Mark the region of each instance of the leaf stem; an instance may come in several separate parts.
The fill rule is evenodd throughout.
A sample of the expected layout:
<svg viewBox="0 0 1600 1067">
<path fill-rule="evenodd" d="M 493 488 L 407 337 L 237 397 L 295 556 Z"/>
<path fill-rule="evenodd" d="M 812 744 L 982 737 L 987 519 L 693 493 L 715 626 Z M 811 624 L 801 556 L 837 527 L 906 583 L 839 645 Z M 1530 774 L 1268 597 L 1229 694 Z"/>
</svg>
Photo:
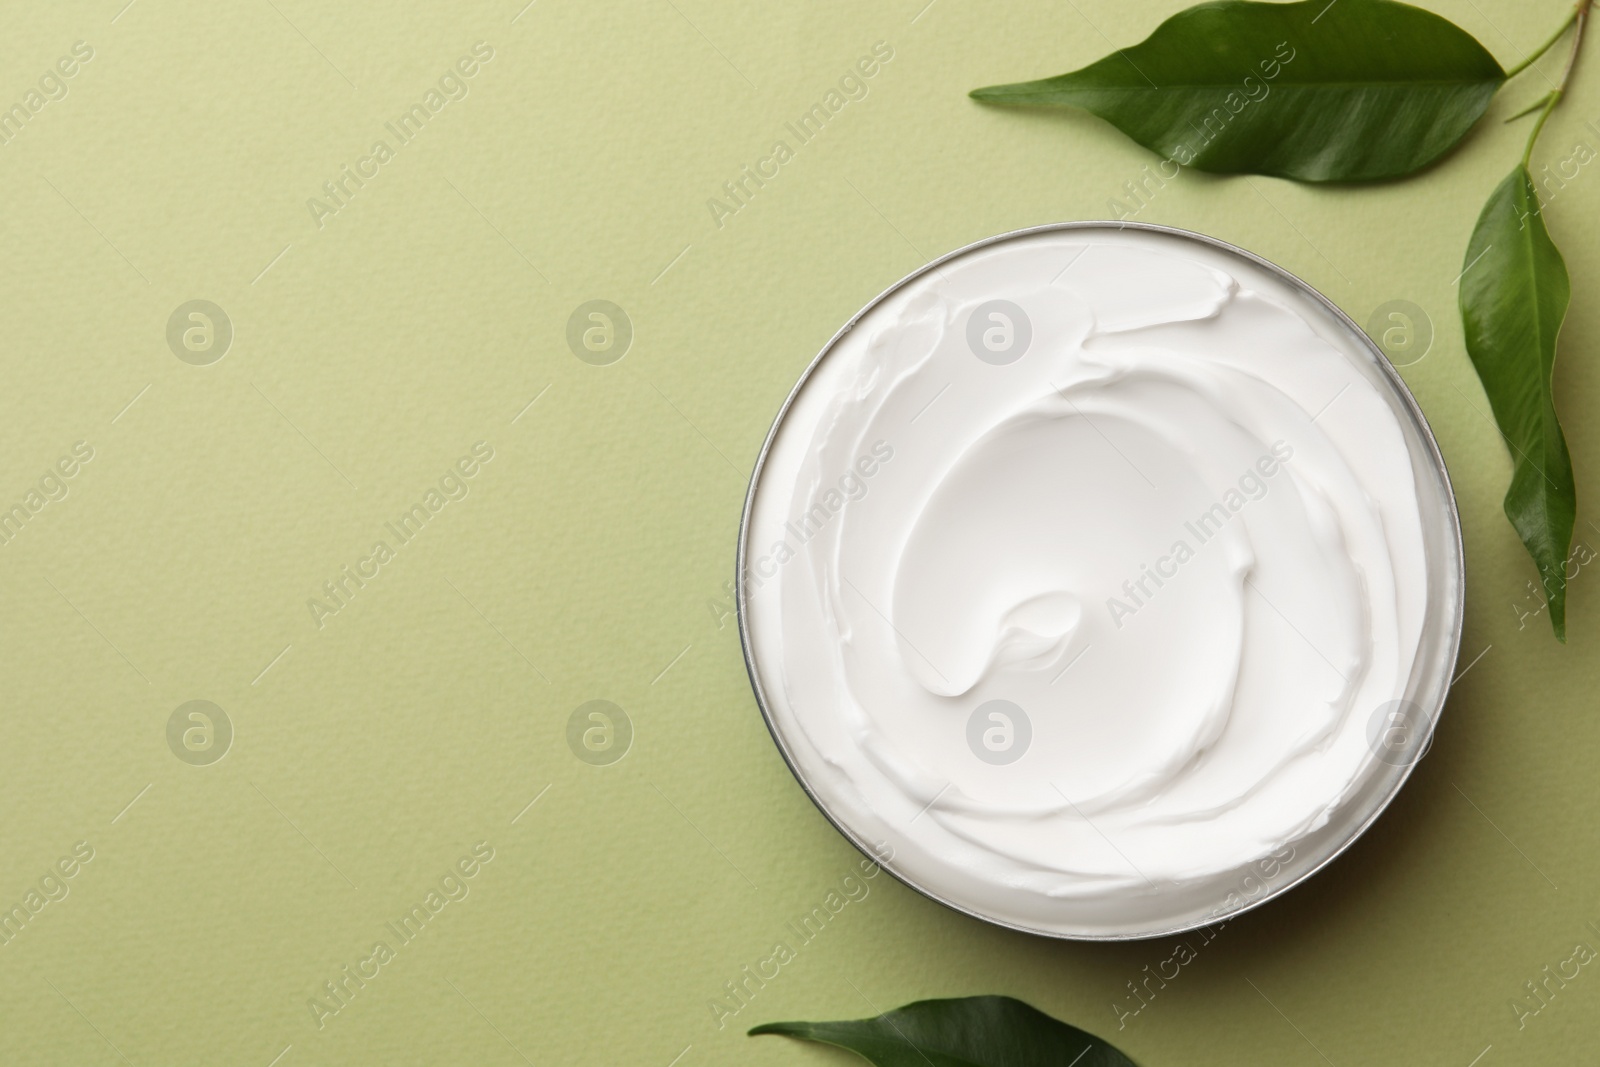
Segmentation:
<svg viewBox="0 0 1600 1067">
<path fill-rule="evenodd" d="M 1519 112 L 1504 120 L 1505 124 L 1510 124 L 1545 107 L 1551 97 L 1548 93 L 1539 98 Z"/>
<path fill-rule="evenodd" d="M 1580 9 L 1587 6 L 1585 3 L 1579 3 L 1549 38 L 1521 61 L 1506 71 L 1506 80 L 1511 79 L 1532 65 L 1557 43 L 1579 16 Z"/>
<path fill-rule="evenodd" d="M 1575 27 L 1571 49 L 1559 83 L 1550 93 L 1531 130 L 1522 159 L 1522 167 L 1528 166 L 1535 143 L 1547 120 L 1562 98 L 1571 78 L 1580 49 L 1589 12 L 1593 0 L 1579 0 L 1568 22 Z M 1539 54 L 1548 49 L 1561 34 L 1542 47 Z M 1523 64 L 1518 69 L 1537 58 L 1537 54 Z"/>
</svg>

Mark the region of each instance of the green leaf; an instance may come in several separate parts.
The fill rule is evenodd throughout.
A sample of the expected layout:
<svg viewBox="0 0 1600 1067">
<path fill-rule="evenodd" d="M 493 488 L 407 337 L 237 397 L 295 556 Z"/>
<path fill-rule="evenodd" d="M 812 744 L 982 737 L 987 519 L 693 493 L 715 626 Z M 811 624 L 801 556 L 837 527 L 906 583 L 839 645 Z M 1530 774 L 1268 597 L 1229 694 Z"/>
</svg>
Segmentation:
<svg viewBox="0 0 1600 1067">
<path fill-rule="evenodd" d="M 1220 0 L 1189 8 L 1162 23 L 1147 40 L 1074 72 L 1047 79 L 973 90 L 973 98 L 994 103 L 1074 106 L 1098 114 L 1141 144 L 1184 166 L 1225 173 L 1257 173 L 1313 181 L 1372 180 L 1409 174 L 1429 164 L 1453 147 L 1481 116 L 1507 74 L 1474 37 L 1441 16 L 1391 0 L 1306 0 L 1292 4 Z"/>
<path fill-rule="evenodd" d="M 1064 1067 L 1134 1067 L 1133 1061 L 1101 1039 L 1055 1019 L 1018 1000 L 998 995 L 921 1001 L 870 1019 L 833 1022 L 785 1022 L 764 1024 L 749 1031 L 749 1035 L 778 1034 L 830 1044 L 856 1052 L 878 1067 Z"/>
<path fill-rule="evenodd" d="M 1525 164 L 1519 164 L 1488 200 L 1473 232 L 1459 285 L 1467 348 L 1514 461 L 1513 477 L 1504 501 L 1505 511 L 1539 569 L 1556 637 L 1565 642 L 1565 565 L 1575 520 L 1576 496 L 1570 457 L 1553 403 L 1552 376 L 1558 335 L 1571 294 L 1567 269 L 1545 226 L 1534 185 Z"/>
</svg>

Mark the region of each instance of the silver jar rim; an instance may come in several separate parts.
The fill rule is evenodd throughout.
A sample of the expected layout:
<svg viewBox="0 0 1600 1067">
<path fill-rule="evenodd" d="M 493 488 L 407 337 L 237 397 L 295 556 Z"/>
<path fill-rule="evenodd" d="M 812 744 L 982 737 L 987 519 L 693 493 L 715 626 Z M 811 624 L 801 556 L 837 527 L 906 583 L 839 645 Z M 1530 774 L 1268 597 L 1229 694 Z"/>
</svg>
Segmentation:
<svg viewBox="0 0 1600 1067">
<path fill-rule="evenodd" d="M 1316 288 L 1277 264 L 1233 244 L 1195 231 L 1151 223 L 1086 220 L 1044 224 L 1003 233 L 965 245 L 926 263 L 889 286 L 862 307 L 828 341 L 807 366 L 782 404 L 763 442 L 749 482 L 739 530 L 736 559 L 735 602 L 742 653 L 758 707 L 772 739 L 798 784 L 826 820 L 859 851 L 910 889 L 954 911 L 1006 929 L 1059 940 L 1092 941 L 1138 941 L 1179 934 L 1231 920 L 1302 884 L 1347 851 L 1393 802 L 1430 744 L 1450 688 L 1449 675 L 1458 656 L 1464 612 L 1465 568 L 1459 511 L 1450 477 L 1431 427 L 1407 385 L 1383 352 L 1354 320 Z M 989 915 L 941 895 L 900 870 L 834 815 L 807 781 L 776 724 L 754 659 L 747 604 L 749 590 L 745 575 L 750 527 L 756 495 L 769 453 L 790 409 L 821 363 L 862 318 L 902 288 L 951 261 L 987 247 L 1040 234 L 1065 231 L 1133 229 L 1187 239 L 1237 257 L 1278 278 L 1319 305 L 1365 349 L 1409 419 L 1426 453 L 1420 457 L 1441 482 L 1447 540 L 1443 547 L 1454 563 L 1448 575 L 1452 605 L 1446 617 L 1428 619 L 1424 629 L 1444 627 L 1443 643 L 1425 663 L 1421 657 L 1412 672 L 1412 683 L 1423 670 L 1444 667 L 1446 683 L 1422 710 L 1427 714 L 1427 731 L 1414 758 L 1398 767 L 1386 790 L 1346 839 L 1312 866 L 1232 908 L 1162 930 L 1101 934 L 1071 933 L 1028 926 Z"/>
</svg>

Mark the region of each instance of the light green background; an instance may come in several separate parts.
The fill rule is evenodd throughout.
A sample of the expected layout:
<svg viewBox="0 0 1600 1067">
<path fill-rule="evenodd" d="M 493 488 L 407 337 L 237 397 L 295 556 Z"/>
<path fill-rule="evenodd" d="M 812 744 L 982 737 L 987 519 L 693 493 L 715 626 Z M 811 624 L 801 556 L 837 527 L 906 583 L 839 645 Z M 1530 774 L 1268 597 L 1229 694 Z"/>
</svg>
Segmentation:
<svg viewBox="0 0 1600 1067">
<path fill-rule="evenodd" d="M 1518 80 L 1456 156 L 1417 181 L 1346 190 L 1184 174 L 1137 216 L 1234 241 L 1304 276 L 1360 321 L 1385 300 L 1410 299 L 1433 316 L 1434 350 L 1403 372 L 1436 431 L 1459 492 L 1470 574 L 1460 680 L 1433 750 L 1376 828 L 1323 875 L 1227 928 L 1119 1033 L 1112 1006 L 1173 944 L 1063 944 L 1005 932 L 942 909 L 882 876 L 721 1030 L 708 1005 L 859 862 L 791 780 L 756 711 L 725 602 L 747 474 L 778 405 L 821 344 L 871 296 L 927 259 L 984 236 L 1046 221 L 1095 218 L 1151 157 L 1090 116 L 985 110 L 964 97 L 968 87 L 1064 71 L 1142 37 L 1176 5 L 1168 0 L 748 4 L 656 0 L 620 5 L 515 0 L 410 6 L 96 0 L 8 7 L 0 47 L 0 104 L 10 104 L 79 39 L 95 56 L 0 154 L 6 360 L 0 403 L 0 501 L 9 507 L 79 439 L 95 457 L 0 553 L 4 740 L 0 742 L 0 905 L 10 906 L 79 840 L 96 855 L 0 954 L 0 1059 L 9 1064 L 826 1064 L 844 1054 L 741 1032 L 768 1019 L 859 1017 L 919 998 L 1003 991 L 1115 1039 L 1144 1066 L 1259 1063 L 1578 1063 L 1600 1034 L 1600 974 L 1587 967 L 1519 1031 L 1509 1000 L 1581 940 L 1600 945 L 1600 862 L 1593 836 L 1599 577 L 1575 580 L 1566 648 L 1527 612 L 1533 570 L 1498 508 L 1510 467 L 1462 348 L 1453 284 L 1477 209 L 1519 154 L 1526 126 L 1499 122 L 1546 88 L 1539 73 Z M 1549 207 L 1575 283 L 1556 381 L 1581 488 L 1579 537 L 1597 546 L 1599 360 L 1600 178 L 1590 166 Z M 479 439 L 496 457 L 345 609 L 316 628 L 306 604 Z M 855 101 L 720 230 L 705 203 L 880 40 L 895 54 Z M 321 1030 L 306 1003 L 482 840 L 494 861 Z M 481 40 L 495 58 L 320 230 L 305 204 Z M 1559 21 L 1564 0 L 1430 0 L 1509 64 Z M 565 744 L 568 714 L 595 697 L 621 704 L 637 730 L 630 754 L 607 768 L 580 763 Z M 596 297 L 624 306 L 637 335 L 621 363 L 590 367 L 566 348 L 568 314 Z M 191 698 L 224 707 L 237 735 L 220 763 L 190 767 L 167 748 L 167 717 Z M 167 316 L 193 298 L 224 307 L 236 336 L 220 363 L 191 367 L 167 348 Z M 1543 135 L 1539 161 L 1600 140 L 1593 64 Z"/>
</svg>

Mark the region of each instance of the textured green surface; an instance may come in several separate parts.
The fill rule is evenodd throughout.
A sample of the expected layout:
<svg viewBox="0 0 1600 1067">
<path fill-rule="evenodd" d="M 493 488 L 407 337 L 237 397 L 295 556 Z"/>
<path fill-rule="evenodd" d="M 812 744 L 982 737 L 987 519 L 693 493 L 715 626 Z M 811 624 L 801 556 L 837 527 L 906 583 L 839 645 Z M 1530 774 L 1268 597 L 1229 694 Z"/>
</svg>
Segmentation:
<svg viewBox="0 0 1600 1067">
<path fill-rule="evenodd" d="M 0 102 L 18 100 L 79 39 L 96 54 L 0 151 L 7 360 L 0 414 L 0 502 L 19 501 L 81 439 L 95 455 L 0 553 L 5 739 L 0 748 L 0 905 L 19 901 L 81 840 L 94 855 L 0 952 L 0 1059 L 23 1064 L 657 1064 L 843 1064 L 842 1053 L 742 1033 L 768 1019 L 860 1017 L 920 998 L 1004 992 L 1108 1037 L 1144 1065 L 1433 1063 L 1575 1063 L 1600 1034 L 1600 975 L 1583 965 L 1520 1030 L 1509 1001 L 1582 942 L 1600 947 L 1600 858 L 1594 846 L 1600 579 L 1583 570 L 1570 587 L 1568 647 L 1557 646 L 1527 589 L 1535 570 L 1499 509 L 1511 467 L 1463 349 L 1454 282 L 1477 211 L 1519 154 L 1526 129 L 1496 122 L 1549 87 L 1536 72 L 1516 84 L 1450 162 L 1413 183 L 1356 191 L 1186 174 L 1154 190 L 1136 217 L 1214 233 L 1297 271 L 1363 322 L 1385 302 L 1409 300 L 1433 316 L 1433 348 L 1403 370 L 1439 436 L 1460 494 L 1470 577 L 1461 679 L 1432 752 L 1374 830 L 1322 875 L 1204 941 L 1136 1016 L 1127 984 L 1171 964 L 1173 944 L 1082 945 L 1029 939 L 952 914 L 880 876 L 860 879 L 859 859 L 796 788 L 755 711 L 725 600 L 746 476 L 777 406 L 823 341 L 873 294 L 932 256 L 996 232 L 1046 221 L 1106 217 L 1155 158 L 1091 115 L 998 112 L 964 95 L 1027 70 L 1070 70 L 1147 34 L 1176 5 L 1127 1 L 770 5 L 504 3 L 391 5 L 96 3 L 12 6 L 0 47 Z M 1598 545 L 1600 359 L 1599 169 L 1573 163 L 1546 216 L 1577 290 L 1555 374 L 1579 485 L 1578 539 Z M 479 440 L 495 457 L 320 630 L 306 605 Z M 305 205 L 481 40 L 495 56 L 320 229 Z M 495 857 L 320 1030 L 307 1004 L 482 842 Z M 1436 6 L 1511 63 L 1561 19 L 1564 1 L 1456 0 Z M 624 707 L 635 730 L 630 754 L 608 767 L 581 763 L 567 746 L 568 716 L 595 698 Z M 635 335 L 621 362 L 594 367 L 568 350 L 568 316 L 594 298 L 625 307 Z M 196 298 L 225 308 L 235 335 L 222 361 L 194 367 L 168 349 L 167 318 Z M 193 767 L 168 748 L 168 717 L 197 698 L 223 707 L 235 731 L 225 759 Z M 1593 63 L 1544 133 L 1533 171 L 1600 142 Z M 786 132 L 880 41 L 894 54 L 809 144 Z M 782 138 L 793 156 L 719 228 L 706 202 Z M 709 1004 L 782 941 L 794 955 L 720 1030 Z M 806 944 L 786 925 L 836 892 L 843 908 Z"/>
</svg>

